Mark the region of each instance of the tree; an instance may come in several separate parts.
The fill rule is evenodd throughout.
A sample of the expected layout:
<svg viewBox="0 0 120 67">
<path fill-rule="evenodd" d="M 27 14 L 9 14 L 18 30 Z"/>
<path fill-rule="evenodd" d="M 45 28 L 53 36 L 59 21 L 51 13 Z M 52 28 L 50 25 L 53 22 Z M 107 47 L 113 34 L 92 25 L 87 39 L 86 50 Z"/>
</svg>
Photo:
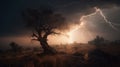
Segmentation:
<svg viewBox="0 0 120 67">
<path fill-rule="evenodd" d="M 8 45 L 11 47 L 12 51 L 17 52 L 17 51 L 21 51 L 22 47 L 15 43 L 16 42 L 12 42 Z"/>
<path fill-rule="evenodd" d="M 27 27 L 29 27 L 32 31 L 33 29 L 32 37 L 33 37 L 32 41 L 33 40 L 39 41 L 41 46 L 42 46 L 44 54 L 45 53 L 56 53 L 56 50 L 49 46 L 47 40 L 48 36 L 52 34 L 60 34 L 56 32 L 56 29 L 60 29 L 59 30 L 65 27 L 63 27 L 65 20 L 65 18 L 60 14 L 56 14 L 51 8 L 45 7 L 41 7 L 43 8 L 35 9 L 28 9 L 24 11 L 23 10 L 22 16 L 23 14 L 23 18 L 27 25 Z"/>
<path fill-rule="evenodd" d="M 103 37 L 97 36 L 96 35 L 95 39 L 92 40 L 87 43 L 97 45 L 105 44 L 105 40 L 106 41 Z"/>
</svg>

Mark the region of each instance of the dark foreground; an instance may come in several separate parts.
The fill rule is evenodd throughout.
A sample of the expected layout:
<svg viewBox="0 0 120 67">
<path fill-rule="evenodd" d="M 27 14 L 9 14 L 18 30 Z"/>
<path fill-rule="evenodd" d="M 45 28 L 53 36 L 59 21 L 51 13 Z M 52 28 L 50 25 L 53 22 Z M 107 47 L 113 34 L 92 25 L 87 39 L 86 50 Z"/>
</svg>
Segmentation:
<svg viewBox="0 0 120 67">
<path fill-rule="evenodd" d="M 23 55 L 15 56 L 4 58 L 5 57 L 0 57 L 0 67 L 120 67 L 120 57 L 118 56 L 113 56 L 106 53 L 100 50 L 96 50 L 98 49 L 94 50 L 91 52 L 85 55 L 83 55 L 79 53 L 70 54 L 60 53 L 53 55 L 49 55 L 35 54 Z"/>
</svg>

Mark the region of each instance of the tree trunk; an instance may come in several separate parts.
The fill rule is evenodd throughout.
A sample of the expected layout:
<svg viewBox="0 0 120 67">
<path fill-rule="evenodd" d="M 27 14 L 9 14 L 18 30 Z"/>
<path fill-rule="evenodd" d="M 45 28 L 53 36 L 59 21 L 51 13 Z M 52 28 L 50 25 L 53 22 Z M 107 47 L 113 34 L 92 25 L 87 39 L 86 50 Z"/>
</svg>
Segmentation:
<svg viewBox="0 0 120 67">
<path fill-rule="evenodd" d="M 43 52 L 46 54 L 54 54 L 58 52 L 53 48 L 49 46 L 46 39 L 42 38 L 40 41 L 40 43 L 43 49 Z"/>
</svg>

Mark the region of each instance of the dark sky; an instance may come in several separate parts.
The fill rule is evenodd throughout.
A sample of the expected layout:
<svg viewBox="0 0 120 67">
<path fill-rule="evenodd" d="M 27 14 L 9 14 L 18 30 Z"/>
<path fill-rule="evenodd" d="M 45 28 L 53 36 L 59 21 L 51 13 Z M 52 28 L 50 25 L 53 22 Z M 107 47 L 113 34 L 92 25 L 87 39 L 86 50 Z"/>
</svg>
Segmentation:
<svg viewBox="0 0 120 67">
<path fill-rule="evenodd" d="M 8 0 L 5 0 L 1 2 L 1 12 L 0 10 L 1 15 L 0 13 L 1 17 L 0 22 L 1 22 L 0 26 L 0 30 L 1 30 L 0 36 L 7 36 L 17 34 L 18 34 L 24 29 L 22 29 L 24 24 L 22 23 L 22 19 L 21 14 L 22 10 L 26 9 L 27 8 L 39 8 L 41 4 L 42 5 L 46 5 L 55 6 L 56 9 L 56 5 L 58 8 L 59 6 L 62 11 L 63 11 L 62 5 L 64 5 L 70 1 L 66 1 L 62 0 L 64 1 L 50 0 L 52 1 L 48 0 L 10 0 L 12 1 Z M 19 28 L 19 32 L 18 30 Z"/>
<path fill-rule="evenodd" d="M 86 15 L 91 13 L 94 12 L 93 9 L 93 7 L 97 6 L 98 7 L 102 9 L 103 9 L 103 11 L 107 14 L 105 14 L 109 20 L 113 22 L 118 24 L 119 23 L 120 23 L 119 16 L 120 18 L 120 6 L 119 8 L 120 1 L 118 0 L 2 0 L 0 3 L 1 10 L 0 11 L 0 41 L 1 39 L 0 43 L 4 43 L 2 39 L 2 38 L 7 37 L 18 36 L 22 36 L 26 35 L 27 32 L 28 34 L 27 30 L 24 25 L 25 25 L 23 21 L 22 20 L 21 13 L 24 9 L 29 8 L 39 8 L 41 4 L 42 5 L 48 5 L 54 8 L 57 12 L 61 12 L 64 15 L 69 19 L 79 20 L 79 19 L 81 16 L 81 14 Z M 102 36 L 109 38 L 110 35 L 110 39 L 119 39 L 120 29 L 119 25 L 116 25 L 119 31 L 112 30 L 109 26 L 109 25 L 103 23 L 99 23 L 99 22 L 103 22 L 105 21 L 101 20 L 99 16 L 95 16 L 99 18 L 98 20 L 90 20 L 95 18 L 96 17 L 91 17 L 91 19 L 87 19 L 92 22 L 97 22 L 93 24 L 96 24 L 97 28 L 96 26 L 95 28 L 90 26 L 91 24 L 93 23 L 89 23 L 87 24 L 90 25 L 87 27 L 89 31 L 94 33 L 99 34 Z M 113 6 L 117 6 L 117 8 L 118 9 L 114 10 L 111 9 L 115 7 Z"/>
</svg>

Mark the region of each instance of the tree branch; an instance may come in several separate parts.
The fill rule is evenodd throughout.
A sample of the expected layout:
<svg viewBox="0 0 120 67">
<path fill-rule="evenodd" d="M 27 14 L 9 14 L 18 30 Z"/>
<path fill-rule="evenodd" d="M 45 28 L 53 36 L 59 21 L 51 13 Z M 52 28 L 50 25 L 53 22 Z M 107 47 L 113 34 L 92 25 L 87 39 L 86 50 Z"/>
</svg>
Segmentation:
<svg viewBox="0 0 120 67">
<path fill-rule="evenodd" d="M 38 38 L 38 36 L 34 33 L 33 32 L 32 37 L 34 37 Z"/>
<path fill-rule="evenodd" d="M 38 39 L 37 39 L 32 39 L 30 40 L 39 41 Z"/>
</svg>

